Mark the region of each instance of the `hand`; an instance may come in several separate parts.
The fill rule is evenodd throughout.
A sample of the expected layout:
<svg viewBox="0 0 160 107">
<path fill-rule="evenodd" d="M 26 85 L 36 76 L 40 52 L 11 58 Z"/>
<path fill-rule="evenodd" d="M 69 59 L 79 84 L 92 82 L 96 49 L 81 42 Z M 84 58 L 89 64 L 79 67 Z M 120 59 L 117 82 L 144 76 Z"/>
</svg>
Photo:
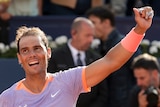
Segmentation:
<svg viewBox="0 0 160 107">
<path fill-rule="evenodd" d="M 147 95 L 143 93 L 146 91 L 143 90 L 142 89 L 138 95 L 138 99 L 139 107 L 147 107 L 148 104 L 147 99 Z"/>
<path fill-rule="evenodd" d="M 151 7 L 147 6 L 146 7 L 138 8 L 133 8 L 133 9 L 135 16 L 135 20 L 137 24 L 135 28 L 135 32 L 139 34 L 144 34 L 149 27 L 151 26 L 154 13 Z"/>
</svg>

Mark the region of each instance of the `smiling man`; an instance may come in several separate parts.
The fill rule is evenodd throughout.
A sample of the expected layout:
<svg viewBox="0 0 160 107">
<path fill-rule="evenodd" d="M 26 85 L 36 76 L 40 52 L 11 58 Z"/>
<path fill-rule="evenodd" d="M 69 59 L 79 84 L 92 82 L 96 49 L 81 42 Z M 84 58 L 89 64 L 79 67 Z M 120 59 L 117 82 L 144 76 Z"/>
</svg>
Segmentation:
<svg viewBox="0 0 160 107">
<path fill-rule="evenodd" d="M 143 7 L 142 13 L 139 13 L 138 9 L 134 8 L 135 18 L 137 25 L 127 34 L 125 38 L 121 41 L 113 48 L 102 58 L 98 60 L 87 66 L 73 68 L 65 71 L 52 74 L 47 73 L 48 60 L 50 59 L 51 55 L 51 50 L 48 46 L 48 42 L 46 37 L 43 31 L 38 28 L 32 27 L 33 28 L 22 27 L 17 30 L 17 34 L 16 38 L 18 50 L 17 54 L 19 63 L 21 64 L 25 72 L 26 76 L 24 79 L 16 83 L 0 95 L 0 107 L 75 107 L 79 94 L 83 92 L 88 92 L 90 88 L 94 86 L 103 80 L 109 75 L 113 72 L 121 67 L 134 53 L 137 49 L 140 43 L 144 36 L 144 34 L 150 27 L 152 22 L 152 18 L 146 14 L 153 11 L 151 7 Z"/>
</svg>

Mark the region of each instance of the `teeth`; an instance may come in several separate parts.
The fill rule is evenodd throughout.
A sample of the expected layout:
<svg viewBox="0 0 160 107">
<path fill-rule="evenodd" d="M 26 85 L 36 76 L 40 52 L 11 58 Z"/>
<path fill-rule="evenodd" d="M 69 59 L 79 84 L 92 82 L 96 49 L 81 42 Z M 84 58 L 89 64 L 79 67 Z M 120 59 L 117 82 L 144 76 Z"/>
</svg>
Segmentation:
<svg viewBox="0 0 160 107">
<path fill-rule="evenodd" d="M 34 62 L 30 62 L 29 65 L 31 66 L 39 63 L 37 62 L 39 61 L 32 61 Z"/>
<path fill-rule="evenodd" d="M 30 64 L 34 64 L 39 62 L 37 61 L 33 61 L 33 62 L 28 63 Z"/>
</svg>

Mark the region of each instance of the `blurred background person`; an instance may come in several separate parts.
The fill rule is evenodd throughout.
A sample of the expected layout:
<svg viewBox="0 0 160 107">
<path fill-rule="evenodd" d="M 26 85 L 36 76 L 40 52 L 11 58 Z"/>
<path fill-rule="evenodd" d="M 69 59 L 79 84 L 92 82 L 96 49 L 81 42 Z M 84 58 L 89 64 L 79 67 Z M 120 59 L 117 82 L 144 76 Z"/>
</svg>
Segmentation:
<svg viewBox="0 0 160 107">
<path fill-rule="evenodd" d="M 90 46 L 93 40 L 95 34 L 94 27 L 94 26 L 91 21 L 86 18 L 80 17 L 78 17 L 74 19 L 74 20 L 71 27 L 71 38 L 68 42 L 68 43 L 56 49 L 52 52 L 52 56 L 49 62 L 48 72 L 56 72 L 62 70 L 64 70 L 78 66 L 83 66 L 87 65 L 96 60 L 100 58 L 101 56 L 90 48 Z M 90 89 L 93 90 L 89 93 L 85 93 L 81 94 L 80 95 L 77 102 L 77 107 L 106 107 L 106 99 L 107 101 L 106 93 L 106 85 L 104 81 L 93 87 Z"/>
<path fill-rule="evenodd" d="M 115 16 L 122 17 L 126 16 L 127 5 L 127 1 L 129 0 L 105 0 L 105 5 L 111 6 L 110 7 L 114 12 Z"/>
<path fill-rule="evenodd" d="M 76 15 L 81 16 L 85 14 L 83 13 L 87 12 L 85 11 L 92 7 L 99 6 L 104 4 L 104 0 L 43 0 L 44 4 L 43 9 L 44 9 L 43 13 L 45 14 L 43 15 L 71 15 L 78 16 Z"/>
<path fill-rule="evenodd" d="M 5 44 L 9 44 L 9 40 L 8 42 L 9 36 L 9 21 L 8 21 L 10 18 L 10 14 L 9 16 L 6 12 L 9 6 L 10 2 L 10 0 L 0 0 L 0 42 L 4 43 Z"/>
<path fill-rule="evenodd" d="M 13 16 L 37 16 L 42 15 L 42 0 L 11 0 L 11 1 L 10 5 L 8 9 L 8 13 L 9 13 Z"/>
<path fill-rule="evenodd" d="M 160 83 L 160 73 L 159 75 L 160 66 L 158 61 L 156 57 L 153 56 L 146 53 L 141 55 L 140 55 L 135 58 L 133 62 L 132 66 L 134 73 L 134 75 L 137 81 L 137 85 L 132 89 L 130 97 L 129 106 L 130 107 L 160 107 L 160 99 L 159 95 L 160 89 L 159 91 Z M 148 98 L 149 100 L 146 99 Z M 159 102 L 158 100 L 159 98 Z"/>
<path fill-rule="evenodd" d="M 121 40 L 121 39 L 125 36 L 121 34 L 115 26 L 115 16 L 110 8 L 107 7 L 109 6 L 99 6 L 90 9 L 86 12 L 86 16 L 94 23 L 95 27 L 96 34 L 95 36 L 101 40 L 101 44 L 99 45 L 98 49 L 95 49 L 103 56 L 104 56 L 106 52 L 107 52 Z M 123 65 L 117 72 L 113 73 L 110 75 L 105 79 L 107 88 L 106 93 L 108 94 L 107 103 L 106 107 L 127 107 L 128 98 L 129 92 L 136 83 L 135 78 L 134 78 L 132 69 L 130 68 L 131 64 L 131 63 L 134 57 L 140 54 L 141 53 L 137 51 L 128 61 L 128 62 Z M 118 56 L 118 53 L 117 54 Z"/>
<path fill-rule="evenodd" d="M 9 44 L 9 19 L 10 21 L 11 17 L 16 16 L 37 16 L 42 15 L 42 0 L 0 0 L 0 28 L 1 28 L 0 31 L 0 42 L 2 42 L 6 44 Z"/>
</svg>

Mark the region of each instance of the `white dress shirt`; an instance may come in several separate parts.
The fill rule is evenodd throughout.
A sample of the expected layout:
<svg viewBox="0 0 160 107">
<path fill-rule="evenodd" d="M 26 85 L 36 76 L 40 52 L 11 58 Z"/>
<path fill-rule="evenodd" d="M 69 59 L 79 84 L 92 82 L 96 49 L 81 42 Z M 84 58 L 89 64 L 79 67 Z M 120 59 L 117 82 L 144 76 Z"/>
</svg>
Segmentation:
<svg viewBox="0 0 160 107">
<path fill-rule="evenodd" d="M 74 62 L 75 65 L 77 65 L 77 58 L 78 60 L 77 54 L 80 53 L 80 58 L 82 62 L 83 65 L 86 65 L 85 58 L 86 56 L 84 51 L 80 51 L 76 49 L 76 48 L 71 45 L 71 40 L 69 40 L 68 43 L 69 49 L 70 47 L 71 52 Z"/>
</svg>

